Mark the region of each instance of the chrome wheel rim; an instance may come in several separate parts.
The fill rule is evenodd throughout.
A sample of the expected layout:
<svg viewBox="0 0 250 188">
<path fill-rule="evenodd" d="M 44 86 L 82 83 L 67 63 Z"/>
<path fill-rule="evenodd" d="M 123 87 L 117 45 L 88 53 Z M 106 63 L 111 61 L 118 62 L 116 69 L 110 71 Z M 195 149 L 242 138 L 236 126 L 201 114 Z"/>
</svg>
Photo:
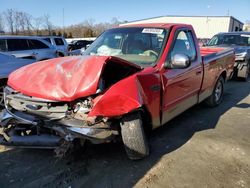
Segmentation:
<svg viewBox="0 0 250 188">
<path fill-rule="evenodd" d="M 223 87 L 221 82 L 218 82 L 218 83 L 215 89 L 215 99 L 217 103 L 220 99 L 222 94 L 222 87 Z"/>
</svg>

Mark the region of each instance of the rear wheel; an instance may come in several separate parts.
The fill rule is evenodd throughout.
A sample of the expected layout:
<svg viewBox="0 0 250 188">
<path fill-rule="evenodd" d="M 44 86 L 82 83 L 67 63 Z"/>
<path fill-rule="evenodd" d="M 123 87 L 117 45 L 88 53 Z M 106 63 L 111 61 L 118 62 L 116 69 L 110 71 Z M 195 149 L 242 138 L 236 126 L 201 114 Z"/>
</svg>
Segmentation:
<svg viewBox="0 0 250 188">
<path fill-rule="evenodd" d="M 208 98 L 207 98 L 205 102 L 208 106 L 213 107 L 218 106 L 222 101 L 222 99 L 224 91 L 224 80 L 222 76 L 220 76 L 215 85 L 212 95 Z"/>
<path fill-rule="evenodd" d="M 149 154 L 149 148 L 147 140 L 145 134 L 144 130 L 140 113 L 134 113 L 136 114 L 131 114 L 127 116 L 122 119 L 121 128 L 121 132 L 123 141 L 127 155 L 130 159 L 134 160 L 141 159 L 145 157 Z"/>
<path fill-rule="evenodd" d="M 57 57 L 64 57 L 64 54 L 60 52 L 57 52 Z"/>
</svg>

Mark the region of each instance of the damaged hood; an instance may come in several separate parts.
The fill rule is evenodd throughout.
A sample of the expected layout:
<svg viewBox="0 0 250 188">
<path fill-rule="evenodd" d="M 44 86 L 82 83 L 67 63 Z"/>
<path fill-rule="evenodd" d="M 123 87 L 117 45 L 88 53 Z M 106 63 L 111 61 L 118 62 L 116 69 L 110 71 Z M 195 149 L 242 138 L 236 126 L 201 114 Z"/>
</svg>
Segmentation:
<svg viewBox="0 0 250 188">
<path fill-rule="evenodd" d="M 137 68 L 139 71 L 140 67 L 119 58 L 110 56 L 72 56 L 70 57 L 57 58 L 53 59 L 39 62 L 35 64 L 29 65 L 21 68 L 14 72 L 10 74 L 8 81 L 8 85 L 17 91 L 23 94 L 30 96 L 46 99 L 60 101 L 72 101 L 78 98 L 85 97 L 96 93 L 98 86 L 99 80 L 104 67 L 107 62 L 111 61 L 122 64 L 125 66 L 129 66 Z"/>
</svg>

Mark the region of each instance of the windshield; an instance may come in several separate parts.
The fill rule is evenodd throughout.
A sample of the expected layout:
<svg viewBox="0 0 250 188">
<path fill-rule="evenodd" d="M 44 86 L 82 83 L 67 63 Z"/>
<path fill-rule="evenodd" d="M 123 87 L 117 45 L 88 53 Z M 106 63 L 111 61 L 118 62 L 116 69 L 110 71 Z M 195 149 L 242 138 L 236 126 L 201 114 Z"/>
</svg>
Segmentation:
<svg viewBox="0 0 250 188">
<path fill-rule="evenodd" d="M 232 35 L 226 34 L 228 35 L 216 35 L 212 38 L 208 44 L 208 46 L 225 45 L 233 45 L 246 46 L 250 46 L 250 34 L 230 34 Z"/>
<path fill-rule="evenodd" d="M 114 29 L 111 29 L 105 32 L 93 42 L 90 46 L 84 53 L 84 55 L 112 56 L 115 56 L 136 64 L 140 66 L 150 66 L 155 65 L 158 58 L 162 50 L 163 46 L 163 42 L 167 34 L 167 30 L 158 28 L 118 28 Z"/>
</svg>

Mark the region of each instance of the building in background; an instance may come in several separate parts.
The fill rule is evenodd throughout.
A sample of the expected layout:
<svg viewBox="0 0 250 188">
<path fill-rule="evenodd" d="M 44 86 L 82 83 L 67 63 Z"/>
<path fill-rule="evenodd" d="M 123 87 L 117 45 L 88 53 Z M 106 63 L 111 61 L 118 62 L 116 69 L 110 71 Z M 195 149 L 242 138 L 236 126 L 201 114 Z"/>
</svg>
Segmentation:
<svg viewBox="0 0 250 188">
<path fill-rule="evenodd" d="M 214 35 L 220 32 L 242 31 L 243 27 L 244 24 L 242 22 L 231 16 L 163 16 L 159 17 L 151 18 L 140 20 L 134 21 L 122 24 L 119 25 L 123 25 L 137 24 L 148 23 L 181 23 L 190 24 L 194 27 L 196 34 L 198 38 L 210 38 Z"/>
</svg>

